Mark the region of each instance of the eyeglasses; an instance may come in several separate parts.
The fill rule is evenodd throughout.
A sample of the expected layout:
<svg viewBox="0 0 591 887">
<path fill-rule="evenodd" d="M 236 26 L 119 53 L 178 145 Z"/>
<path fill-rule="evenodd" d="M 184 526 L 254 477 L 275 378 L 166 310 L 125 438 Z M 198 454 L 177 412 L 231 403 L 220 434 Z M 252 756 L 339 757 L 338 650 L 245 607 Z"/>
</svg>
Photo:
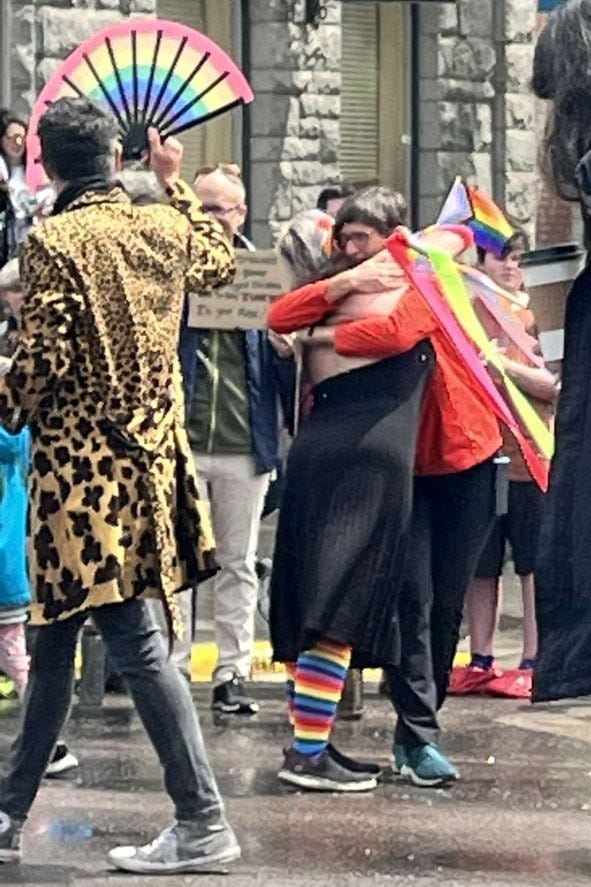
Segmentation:
<svg viewBox="0 0 591 887">
<path fill-rule="evenodd" d="M 335 237 L 335 242 L 340 249 L 344 251 L 349 243 L 353 243 L 356 247 L 361 248 L 365 247 L 372 233 L 368 232 L 352 232 L 348 234 L 341 232 Z"/>
<path fill-rule="evenodd" d="M 202 209 L 206 212 L 208 212 L 216 216 L 221 216 L 229 214 L 231 212 L 241 209 L 241 204 L 236 205 L 229 207 L 224 207 L 214 204 L 203 204 Z"/>
<path fill-rule="evenodd" d="M 242 170 L 238 164 L 228 163 L 217 163 L 219 164 L 206 165 L 197 170 L 195 175 L 195 179 L 219 171 L 227 176 L 242 179 Z"/>
<path fill-rule="evenodd" d="M 14 134 L 5 133 L 3 137 L 17 145 L 16 146 L 20 147 L 24 144 L 25 140 L 25 136 L 19 132 L 18 134 L 12 133 Z"/>
</svg>

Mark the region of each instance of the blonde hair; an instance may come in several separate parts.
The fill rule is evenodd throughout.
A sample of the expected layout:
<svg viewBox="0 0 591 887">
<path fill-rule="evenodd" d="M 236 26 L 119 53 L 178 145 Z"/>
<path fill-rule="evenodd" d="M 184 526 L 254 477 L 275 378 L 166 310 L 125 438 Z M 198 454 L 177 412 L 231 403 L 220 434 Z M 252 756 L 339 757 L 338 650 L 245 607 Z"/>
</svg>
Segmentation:
<svg viewBox="0 0 591 887">
<path fill-rule="evenodd" d="M 303 210 L 296 215 L 279 241 L 278 246 L 279 253 L 290 273 L 292 286 L 300 286 L 317 279 L 328 269 L 330 263 L 333 223 L 333 218 L 319 209 Z"/>
</svg>

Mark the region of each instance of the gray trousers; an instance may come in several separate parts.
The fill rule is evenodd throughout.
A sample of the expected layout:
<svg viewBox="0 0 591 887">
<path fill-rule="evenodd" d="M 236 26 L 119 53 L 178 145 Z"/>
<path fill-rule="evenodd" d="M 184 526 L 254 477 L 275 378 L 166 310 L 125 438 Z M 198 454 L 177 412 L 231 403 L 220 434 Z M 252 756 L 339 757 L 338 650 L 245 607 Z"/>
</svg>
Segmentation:
<svg viewBox="0 0 591 887">
<path fill-rule="evenodd" d="M 271 474 L 257 474 L 255 459 L 249 455 L 215 454 L 195 454 L 199 490 L 202 498 L 210 500 L 213 530 L 216 540 L 216 554 L 221 570 L 213 579 L 215 638 L 218 650 L 218 660 L 213 673 L 214 684 L 218 685 L 232 679 L 235 674 L 242 679 L 247 679 L 251 668 L 255 630 L 255 616 L 259 585 L 256 573 L 256 554 L 262 512 Z"/>
<path fill-rule="evenodd" d="M 177 593 L 176 597 L 185 631 L 182 640 L 175 638 L 173 642 L 171 656 L 172 661 L 179 669 L 185 678 L 191 680 L 191 654 L 194 632 L 193 603 L 194 589 L 187 589 Z M 156 623 L 168 645 L 169 632 L 164 608 L 160 599 L 147 599 L 146 604 L 152 617 Z"/>
<path fill-rule="evenodd" d="M 163 767 L 166 789 L 174 804 L 177 820 L 219 819 L 223 812 L 222 802 L 213 773 L 207 759 L 200 726 L 189 689 L 176 666 L 168 657 L 165 643 L 144 602 L 137 599 L 96 609 L 92 613 L 114 667 L 127 681 L 135 706 Z M 16 820 L 26 819 L 69 711 L 74 681 L 74 660 L 78 634 L 88 614 L 83 613 L 39 629 L 33 655 L 33 667 L 25 698 L 21 731 L 13 746 L 0 791 L 0 810 Z"/>
</svg>

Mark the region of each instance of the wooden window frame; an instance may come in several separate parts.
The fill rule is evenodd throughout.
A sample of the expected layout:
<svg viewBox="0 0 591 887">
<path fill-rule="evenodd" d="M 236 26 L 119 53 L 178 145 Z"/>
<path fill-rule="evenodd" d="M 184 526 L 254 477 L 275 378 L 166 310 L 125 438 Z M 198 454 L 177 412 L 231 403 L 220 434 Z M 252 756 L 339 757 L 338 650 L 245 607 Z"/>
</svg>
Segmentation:
<svg viewBox="0 0 591 887">
<path fill-rule="evenodd" d="M 376 17 L 375 43 L 368 55 L 368 60 L 375 55 L 376 69 L 375 121 L 375 155 L 368 156 L 367 173 L 359 178 L 353 174 L 349 165 L 349 154 L 341 148 L 342 178 L 357 184 L 366 184 L 376 181 L 398 190 L 409 196 L 411 181 L 411 94 L 410 17 L 402 4 L 384 4 L 373 1 L 367 4 L 367 13 L 371 10 Z M 349 135 L 349 129 L 346 125 L 349 107 L 342 101 L 341 130 L 342 136 Z M 365 17 L 363 0 L 356 0 L 356 16 Z M 343 17 L 343 28 L 348 26 Z"/>
<path fill-rule="evenodd" d="M 380 4 L 378 25 L 379 43 L 378 83 L 379 109 L 379 133 L 378 160 L 380 181 L 402 192 L 408 200 L 410 195 L 411 177 L 411 102 L 410 17 L 402 4 L 395 6 Z M 394 90 L 398 100 L 397 106 L 392 107 L 392 97 Z M 398 64 L 392 65 L 393 52 L 398 59 Z"/>
</svg>

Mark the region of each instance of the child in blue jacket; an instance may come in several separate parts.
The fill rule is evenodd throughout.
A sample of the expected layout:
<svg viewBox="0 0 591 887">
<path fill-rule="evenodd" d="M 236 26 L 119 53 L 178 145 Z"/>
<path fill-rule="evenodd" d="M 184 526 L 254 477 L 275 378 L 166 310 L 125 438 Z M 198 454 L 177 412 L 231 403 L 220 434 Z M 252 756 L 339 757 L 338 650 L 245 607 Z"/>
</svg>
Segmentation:
<svg viewBox="0 0 591 887">
<path fill-rule="evenodd" d="M 23 697 L 29 677 L 30 658 L 27 652 L 26 624 L 30 599 L 30 589 L 27 568 L 26 546 L 27 528 L 27 478 L 30 453 L 30 437 L 27 428 L 17 434 L 12 434 L 0 427 L 0 669 L 14 682 L 19 698 Z M 0 304 L 6 306 L 13 325 L 18 326 L 22 296 L 19 274 L 18 260 L 14 259 L 0 270 Z M 58 742 L 45 776 L 56 777 L 78 766 L 78 762 L 63 742 Z M 0 347 L 0 375 L 10 367 L 10 358 Z M 0 337 L 0 344 L 5 344 L 7 337 L 5 332 Z M 11 348 L 5 349 L 9 355 Z"/>
<path fill-rule="evenodd" d="M 29 658 L 26 645 L 25 627 L 30 596 L 26 564 L 26 520 L 27 504 L 26 481 L 29 459 L 29 434 L 26 429 L 13 435 L 0 427 L 0 669 L 13 680 L 20 698 L 24 694 L 29 672 Z"/>
</svg>

